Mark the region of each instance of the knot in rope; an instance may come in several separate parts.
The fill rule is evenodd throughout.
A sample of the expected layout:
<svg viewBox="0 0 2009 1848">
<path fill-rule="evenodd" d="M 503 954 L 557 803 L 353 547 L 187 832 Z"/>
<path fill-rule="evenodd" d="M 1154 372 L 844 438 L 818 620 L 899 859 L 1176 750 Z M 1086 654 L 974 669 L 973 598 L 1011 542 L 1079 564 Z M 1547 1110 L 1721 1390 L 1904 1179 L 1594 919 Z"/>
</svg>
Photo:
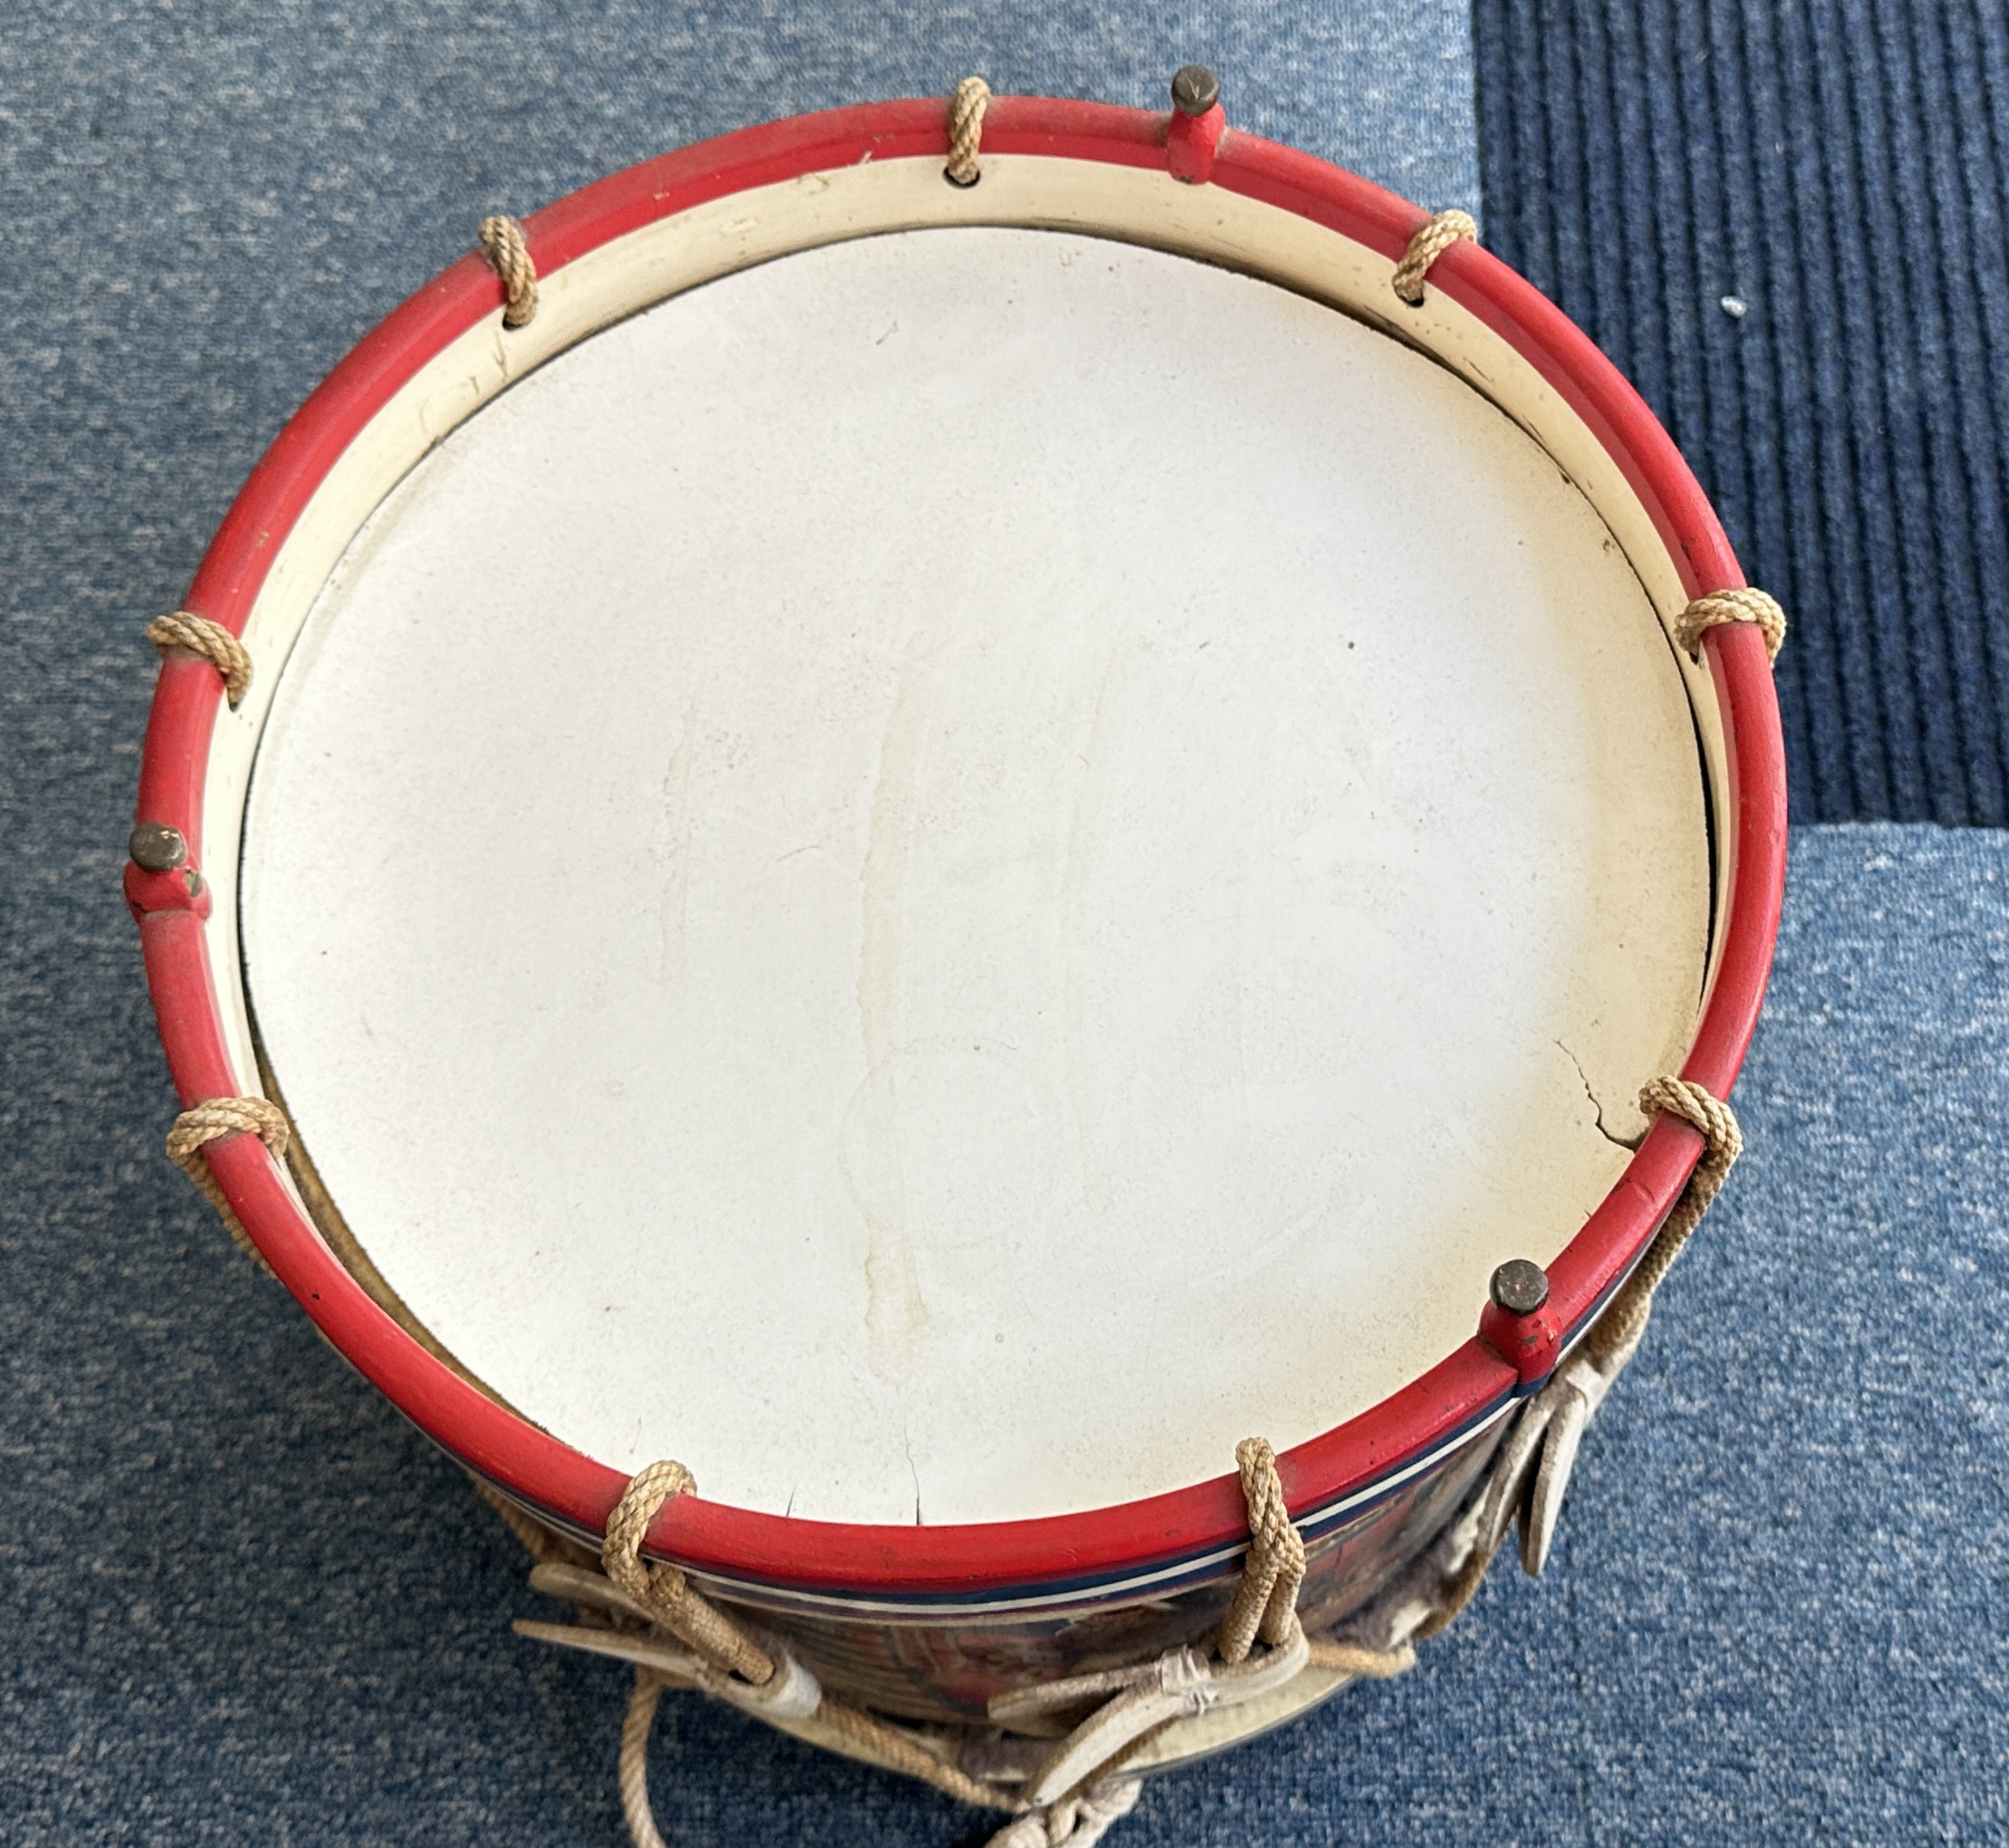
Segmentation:
<svg viewBox="0 0 2009 1848">
<path fill-rule="evenodd" d="M 1208 1664 L 1189 1647 L 1167 1652 L 1158 1659 L 1156 1666 L 1159 1690 L 1178 1701 L 1182 1716 L 1194 1716 L 1209 1709 L 1219 1700 L 1219 1691 Z"/>
<path fill-rule="evenodd" d="M 1216 1650 L 1224 1663 L 1235 1664 L 1245 1659 L 1256 1637 L 1274 1647 L 1288 1642 L 1295 1626 L 1295 1602 L 1307 1563 L 1303 1540 L 1290 1520 L 1273 1450 L 1267 1440 L 1253 1437 L 1237 1444 L 1237 1456 L 1251 1540 L 1242 1579 L 1216 1641 Z"/>
<path fill-rule="evenodd" d="M 1471 214 L 1454 207 L 1437 214 L 1416 229 L 1393 274 L 1392 286 L 1397 297 L 1411 306 L 1419 306 L 1423 301 L 1425 279 L 1434 263 L 1457 242 L 1477 240 L 1477 226 Z"/>
<path fill-rule="evenodd" d="M 1720 1175 L 1727 1174 L 1743 1152 L 1743 1140 L 1738 1120 L 1730 1106 L 1700 1084 L 1670 1075 L 1651 1079 L 1639 1092 L 1639 1108 L 1646 1113 L 1664 1112 L 1677 1116 L 1697 1130 L 1704 1137 L 1706 1145 L 1702 1163 Z"/>
<path fill-rule="evenodd" d="M 1064 1802 L 1020 1818 L 991 1837 L 987 1848 L 1092 1848 L 1114 1823 L 1135 1807 L 1143 1791 L 1141 1780 L 1134 1777 L 1102 1779 Z"/>
<path fill-rule="evenodd" d="M 235 709 L 248 689 L 252 677 L 251 657 L 239 638 L 220 624 L 185 610 L 178 610 L 151 621 L 144 632 L 147 639 L 164 655 L 177 648 L 207 660 L 221 675 L 229 705 Z"/>
<path fill-rule="evenodd" d="M 211 1169 L 203 1149 L 211 1142 L 239 1134 L 256 1134 L 276 1161 L 283 1158 L 290 1141 L 290 1128 L 282 1111 L 270 1101 L 258 1096 L 235 1096 L 204 1100 L 180 1113 L 165 1138 L 165 1152 L 203 1193 L 235 1241 L 268 1276 L 275 1273 L 242 1223 Z"/>
<path fill-rule="evenodd" d="M 954 184 L 965 188 L 974 186 L 981 177 L 980 150 L 983 121 L 992 92 L 984 79 L 973 76 L 962 80 L 950 100 L 948 154 L 945 169 L 946 177 Z"/>
<path fill-rule="evenodd" d="M 1061 1740 L 1028 1783 L 1024 1800 L 1035 1811 L 1047 1812 L 1117 1772 L 1140 1744 L 1172 1722 L 1195 1717 L 1217 1706 L 1231 1708 L 1266 1699 L 1290 1684 L 1306 1667 L 1311 1645 L 1292 1613 L 1289 1641 L 1233 1664 L 1210 1660 L 1195 1648 L 1179 1648 L 1129 1669 L 1097 1671 L 1019 1690 L 994 1698 L 988 1708 L 992 1719 L 1013 1726 L 1102 1694 L 1110 1696 Z"/>
<path fill-rule="evenodd" d="M 533 319 L 538 306 L 538 284 L 536 270 L 521 224 L 513 218 L 498 214 L 484 218 L 478 228 L 478 243 L 504 285 L 507 299 L 502 318 L 504 327 L 514 329 L 526 325 Z"/>
<path fill-rule="evenodd" d="M 1726 624 L 1748 623 L 1757 625 L 1764 636 L 1769 658 L 1775 662 L 1786 635 L 1787 620 L 1783 607 L 1766 592 L 1745 586 L 1714 591 L 1692 600 L 1674 621 L 1674 628 L 1676 643 L 1692 657 L 1698 655 L 1703 636 L 1709 628 Z"/>
</svg>

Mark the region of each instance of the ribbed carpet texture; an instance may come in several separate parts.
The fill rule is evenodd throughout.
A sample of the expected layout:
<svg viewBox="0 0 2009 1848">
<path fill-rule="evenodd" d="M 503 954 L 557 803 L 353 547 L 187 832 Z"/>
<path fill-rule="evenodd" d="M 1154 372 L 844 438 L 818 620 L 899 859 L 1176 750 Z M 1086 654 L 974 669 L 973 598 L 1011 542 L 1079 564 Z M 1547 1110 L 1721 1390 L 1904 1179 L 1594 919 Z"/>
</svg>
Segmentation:
<svg viewBox="0 0 2009 1848">
<path fill-rule="evenodd" d="M 1782 600 L 1795 627 L 1778 670 L 1796 816 L 2004 825 L 2009 815 L 2009 8 L 1985 0 L 1475 0 L 1476 63 L 1488 244 L 1555 299 L 1613 356 L 1667 425 L 1710 493 L 1751 579 Z"/>
<path fill-rule="evenodd" d="M 31 2 L 0 16 L 0 239 L 10 291 L 0 339 L 0 796 L 9 866 L 0 899 L 0 1842 L 616 1847 L 614 1761 L 625 1672 L 516 1640 L 508 1617 L 544 1613 L 516 1547 L 452 1469 L 318 1341 L 295 1306 L 239 1258 L 159 1146 L 174 1108 L 117 883 L 154 663 L 139 629 L 175 602 L 243 474 L 311 385 L 392 305 L 466 248 L 484 212 L 526 210 L 646 154 L 766 117 L 886 94 L 938 93 L 974 69 L 1001 87 L 1156 104 L 1175 65 L 1200 57 L 1221 69 L 1232 117 L 1443 207 L 1484 204 L 1487 239 L 1575 312 L 1642 384 L 1713 490 L 1751 572 L 1795 617 L 1780 672 L 1801 820 L 2005 821 L 2005 394 L 1994 361 L 2009 344 L 2002 228 L 2009 85 L 2002 16 L 1968 1 L 1704 5 L 1658 0 L 1151 8 L 540 7 Z M 1751 1151 L 1664 1294 L 1645 1348 L 1589 1438 L 1548 1576 L 1530 1584 L 1508 1563 L 1410 1677 L 1355 1690 L 1301 1726 L 1156 1784 L 1111 1844 L 1988 1843 L 2009 1835 L 2009 834 L 1879 825 L 1802 827 L 1773 997 L 1738 1098 Z M 668 1702 L 652 1771 L 672 1844 L 973 1844 L 983 1820 L 893 1778 L 821 1757 L 695 1699 Z"/>
</svg>

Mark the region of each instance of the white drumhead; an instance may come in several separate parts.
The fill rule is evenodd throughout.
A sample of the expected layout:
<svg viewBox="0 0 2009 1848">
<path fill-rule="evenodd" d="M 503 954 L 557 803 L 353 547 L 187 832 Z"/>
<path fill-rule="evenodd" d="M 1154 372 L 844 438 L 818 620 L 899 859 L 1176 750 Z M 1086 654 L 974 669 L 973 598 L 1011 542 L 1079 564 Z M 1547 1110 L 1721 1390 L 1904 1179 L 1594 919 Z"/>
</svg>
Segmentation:
<svg viewBox="0 0 2009 1848">
<path fill-rule="evenodd" d="M 1370 1407 L 1471 1336 L 1495 1264 L 1554 1257 L 1621 1171 L 1640 1083 L 1681 1062 L 1703 982 L 1710 879 L 1695 728 L 1670 647 L 1625 557 L 1558 468 L 1504 415 L 1429 359 L 1300 296 L 1175 256 L 1072 235 L 965 227 L 888 235 L 801 253 L 689 291 L 579 345 L 471 418 L 413 471 L 349 548 L 285 666 L 254 769 L 240 915 L 256 1020 L 285 1105 L 345 1223 L 410 1311 L 469 1370 L 530 1420 L 620 1471 L 674 1455 L 715 1499 L 826 1520 L 944 1522 L 1021 1517 L 1100 1506 L 1221 1474 L 1245 1435 L 1290 1446 Z"/>
</svg>

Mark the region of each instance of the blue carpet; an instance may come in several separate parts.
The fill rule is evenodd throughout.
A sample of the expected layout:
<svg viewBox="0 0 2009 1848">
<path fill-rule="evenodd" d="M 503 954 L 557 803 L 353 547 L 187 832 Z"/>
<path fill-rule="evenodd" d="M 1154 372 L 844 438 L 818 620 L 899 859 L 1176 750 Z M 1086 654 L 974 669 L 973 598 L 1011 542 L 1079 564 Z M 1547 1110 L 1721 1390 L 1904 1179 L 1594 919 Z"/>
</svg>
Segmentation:
<svg viewBox="0 0 2009 1848">
<path fill-rule="evenodd" d="M 447 1466 L 319 1344 L 293 1307 L 239 1259 L 158 1148 L 172 1105 L 116 883 L 152 665 L 137 628 L 175 601 L 230 494 L 279 421 L 367 325 L 464 245 L 482 211 L 526 207 L 657 148 L 774 114 L 885 92 L 937 90 L 970 67 L 1006 87 L 1149 101 L 1185 56 L 1218 62 L 1236 119 L 1349 162 L 1433 204 L 1474 202 L 1470 61 L 1457 6 L 1150 12 L 1141 6 L 895 13 L 493 7 L 445 29 L 413 7 L 143 4 L 15 5 L 0 30 L 0 200 L 12 292 L 0 359 L 0 805 L 10 855 L 0 892 L 0 1838 L 10 1843 L 618 1843 L 611 1782 L 621 1672 L 519 1643 L 505 1620 L 538 1611 L 514 1548 Z M 1912 829 L 1803 832 L 1773 1009 L 1740 1097 L 1752 1150 L 1670 1288 L 1647 1347 L 1592 1436 L 1554 1564 L 1539 1586 L 1504 1571 L 1408 1680 L 1355 1692 L 1301 1727 L 1157 1786 L 1114 1842 L 1171 1843 L 2000 1839 L 2005 1832 L 2004 1407 L 2009 1396 L 2003 1117 L 2009 1111 L 2009 837 Z M 663 1814 L 682 1843 L 952 1844 L 981 1833 L 955 1805 L 771 1737 L 717 1708 L 671 1702 L 654 1769 Z M 1848 753 L 1857 734 L 1801 699 L 1799 750 Z"/>
<path fill-rule="evenodd" d="M 1665 421 L 1713 497 L 1749 576 L 1786 604 L 1795 628 L 1777 667 L 1798 820 L 1894 820 L 2004 826 L 2009 816 L 2009 11 L 1984 0 L 1474 0 L 1486 239 L 1600 342 Z"/>
</svg>

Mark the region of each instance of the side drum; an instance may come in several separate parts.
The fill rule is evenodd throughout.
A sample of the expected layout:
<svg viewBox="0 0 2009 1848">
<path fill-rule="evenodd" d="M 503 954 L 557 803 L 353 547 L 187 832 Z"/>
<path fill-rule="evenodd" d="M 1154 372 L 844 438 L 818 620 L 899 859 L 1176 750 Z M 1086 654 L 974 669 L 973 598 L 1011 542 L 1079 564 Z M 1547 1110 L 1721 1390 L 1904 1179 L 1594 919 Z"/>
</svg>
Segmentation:
<svg viewBox="0 0 2009 1848">
<path fill-rule="evenodd" d="M 231 510 L 162 646 L 126 887 L 183 1113 L 169 1145 L 332 1343 L 498 1503 L 572 1617 L 528 1630 L 637 1665 L 630 1818 L 649 1841 L 638 1744 L 662 1687 L 699 1687 L 794 1732 L 1005 1811 L 1013 1843 L 1087 1842 L 1136 1797 L 1136 1777 L 1276 1724 L 1363 1674 L 1390 1673 L 1468 1597 L 1516 1514 L 1538 1567 L 1582 1426 L 1638 1340 L 1653 1288 L 1736 1152 L 1727 1098 L 1760 1004 L 1781 894 L 1785 790 L 1769 657 L 1780 633 L 1665 434 L 1591 342 L 1468 234 L 1322 162 L 1228 129 L 1208 74 L 1184 71 L 1169 114 L 961 92 L 783 122 L 663 158 L 508 222 L 372 332 L 284 430 Z"/>
</svg>

